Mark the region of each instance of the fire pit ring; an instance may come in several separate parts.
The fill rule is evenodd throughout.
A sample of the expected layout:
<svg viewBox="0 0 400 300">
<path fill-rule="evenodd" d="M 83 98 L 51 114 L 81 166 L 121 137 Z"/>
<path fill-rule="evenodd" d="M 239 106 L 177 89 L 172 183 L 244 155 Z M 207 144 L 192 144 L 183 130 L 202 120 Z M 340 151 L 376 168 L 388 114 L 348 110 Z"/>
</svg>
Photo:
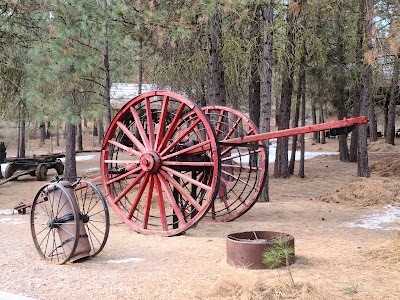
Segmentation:
<svg viewBox="0 0 400 300">
<path fill-rule="evenodd" d="M 227 263 L 233 266 L 249 269 L 266 269 L 269 267 L 262 262 L 264 252 L 271 247 L 271 241 L 281 238 L 287 238 L 288 243 L 293 249 L 293 254 L 289 259 L 289 263 L 291 264 L 295 261 L 294 246 L 294 237 L 288 234 L 280 232 L 264 231 L 251 231 L 247 232 L 233 233 L 228 235 L 226 240 L 227 256 Z"/>
</svg>

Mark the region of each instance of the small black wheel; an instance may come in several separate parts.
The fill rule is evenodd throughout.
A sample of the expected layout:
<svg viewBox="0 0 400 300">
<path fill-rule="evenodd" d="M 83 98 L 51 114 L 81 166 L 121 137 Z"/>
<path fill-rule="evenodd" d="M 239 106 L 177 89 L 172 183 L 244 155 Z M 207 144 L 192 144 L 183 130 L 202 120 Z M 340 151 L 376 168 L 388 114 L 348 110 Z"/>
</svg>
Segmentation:
<svg viewBox="0 0 400 300">
<path fill-rule="evenodd" d="M 74 189 L 75 196 L 81 220 L 83 221 L 91 248 L 90 256 L 95 256 L 103 249 L 108 239 L 110 223 L 108 207 L 105 199 L 99 188 L 92 182 L 85 180 L 80 180 L 76 185 Z"/>
<path fill-rule="evenodd" d="M 38 165 L 36 171 L 36 177 L 38 181 L 45 181 L 47 178 L 47 172 L 48 170 L 46 164 L 42 163 Z"/>
<path fill-rule="evenodd" d="M 17 210 L 18 214 L 25 215 L 26 213 L 26 208 L 21 208 L 23 209 Z"/>
<path fill-rule="evenodd" d="M 64 172 L 64 165 L 62 161 L 58 159 L 57 159 L 54 167 L 58 175 L 62 175 Z"/>
<path fill-rule="evenodd" d="M 17 165 L 15 163 L 11 163 L 9 164 L 8 164 L 5 170 L 5 178 L 8 178 L 12 176 L 17 170 Z M 17 178 L 13 179 L 11 180 L 16 180 Z"/>
<path fill-rule="evenodd" d="M 63 185 L 59 183 L 47 183 L 37 193 L 31 207 L 30 223 L 32 236 L 35 247 L 42 258 L 51 262 L 59 264 L 64 264 L 73 256 L 78 244 L 79 236 L 79 214 L 76 203 L 67 188 Z"/>
</svg>

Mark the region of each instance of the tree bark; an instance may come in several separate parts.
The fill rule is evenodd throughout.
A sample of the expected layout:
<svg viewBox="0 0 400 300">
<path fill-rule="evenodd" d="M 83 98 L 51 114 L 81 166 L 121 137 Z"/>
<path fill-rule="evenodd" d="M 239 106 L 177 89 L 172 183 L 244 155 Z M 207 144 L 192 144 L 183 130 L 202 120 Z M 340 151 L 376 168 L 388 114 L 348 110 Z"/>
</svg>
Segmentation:
<svg viewBox="0 0 400 300">
<path fill-rule="evenodd" d="M 301 134 L 300 137 L 300 141 L 301 149 L 300 156 L 299 177 L 304 178 L 305 176 L 305 134 Z M 301 126 L 305 127 L 306 113 L 305 115 L 306 103 L 306 75 L 304 72 L 303 86 L 302 93 L 301 114 Z M 304 58 L 304 68 L 306 68 L 307 63 L 306 56 Z M 306 47 L 304 43 L 304 51 L 306 54 Z"/>
<path fill-rule="evenodd" d="M 316 106 L 315 101 L 313 98 L 311 101 L 311 107 L 312 121 L 314 125 L 317 124 L 317 119 Z M 318 143 L 320 142 L 320 137 L 319 132 L 314 132 L 313 135 L 313 140 Z"/>
<path fill-rule="evenodd" d="M 39 145 L 41 146 L 45 144 L 46 135 L 45 124 L 43 121 L 41 124 L 40 122 L 39 129 Z"/>
<path fill-rule="evenodd" d="M 399 96 L 399 75 L 400 53 L 393 56 L 393 73 L 391 82 L 390 95 L 388 111 L 388 123 L 387 128 L 386 143 L 394 145 L 395 132 L 395 128 L 396 110 L 397 100 Z"/>
<path fill-rule="evenodd" d="M 99 145 L 102 145 L 102 143 L 104 136 L 104 131 L 103 120 L 101 119 L 99 119 L 98 124 L 98 139 Z"/>
<path fill-rule="evenodd" d="M 65 127 L 66 129 L 66 141 L 65 156 L 65 160 L 64 179 L 68 181 L 73 182 L 77 180 L 76 163 L 75 138 L 76 139 L 75 125 L 69 122 L 67 122 Z"/>
<path fill-rule="evenodd" d="M 344 17 L 343 8 L 339 5 L 340 10 L 337 14 L 336 24 L 337 38 L 337 43 L 335 51 L 335 54 L 337 58 L 336 69 L 333 76 L 335 88 L 335 100 L 334 105 L 337 111 L 338 115 L 338 119 L 340 120 L 347 116 L 347 112 L 345 106 L 345 87 L 347 83 L 345 76 L 344 77 L 346 64 L 345 57 L 345 40 L 344 33 L 345 35 L 344 24 Z M 349 151 L 347 143 L 347 135 L 339 135 L 339 153 L 341 161 L 349 161 Z"/>
<path fill-rule="evenodd" d="M 76 149 L 79 151 L 82 151 L 83 149 L 83 136 L 82 127 L 82 123 L 81 120 L 78 124 L 77 128 L 76 126 L 77 132 L 77 145 Z"/>
<path fill-rule="evenodd" d="M 295 55 L 295 19 L 294 12 L 291 8 L 291 4 L 298 1 L 290 1 L 289 4 L 287 14 L 287 31 L 286 54 L 286 59 L 285 68 L 283 72 L 282 79 L 281 101 L 279 108 L 278 131 L 279 130 L 289 129 L 291 106 L 291 101 L 293 86 L 294 63 Z M 285 178 L 289 176 L 288 161 L 288 137 L 277 138 L 276 157 L 274 167 L 274 177 L 279 178 Z"/>
<path fill-rule="evenodd" d="M 106 126 L 108 127 L 111 122 L 111 112 L 110 93 L 111 81 L 110 76 L 109 53 L 109 45 L 108 30 L 108 26 L 109 22 L 108 21 L 107 0 L 103 0 L 102 4 L 103 8 L 104 16 L 104 23 L 103 27 L 104 35 L 103 61 L 104 81 L 104 103 L 106 110 Z"/>
<path fill-rule="evenodd" d="M 358 170 L 357 172 L 359 177 L 369 177 L 370 175 L 368 163 L 367 133 L 367 124 L 359 125 L 358 132 Z M 370 63 L 366 60 L 364 63 L 364 68 L 362 74 L 362 87 L 360 101 L 360 115 L 368 116 L 369 88 L 369 87 L 372 70 Z M 368 51 L 372 49 L 372 32 L 373 12 L 374 0 L 367 0 L 364 20 L 365 20 L 364 27 L 366 39 L 366 50 Z"/>
<path fill-rule="evenodd" d="M 301 102 L 303 84 L 304 76 L 305 76 L 304 72 L 305 70 L 302 64 L 301 64 L 299 68 L 298 83 L 297 93 L 296 97 L 295 112 L 294 117 L 292 121 L 292 128 L 298 127 L 299 123 L 299 119 Z M 296 153 L 297 147 L 298 135 L 294 135 L 292 138 L 291 157 L 290 156 L 289 169 L 289 174 L 292 175 L 294 174 L 295 160 Z M 303 58 L 304 54 L 302 54 L 302 60 L 303 62 Z"/>
<path fill-rule="evenodd" d="M 320 113 L 319 120 L 320 118 L 320 123 L 325 123 L 325 119 L 324 108 L 323 103 L 320 103 Z M 323 132 L 320 132 L 320 142 L 321 144 L 325 144 L 326 142 L 326 136 L 325 131 L 321 131 Z M 305 126 L 304 124 L 303 126 Z"/>
<path fill-rule="evenodd" d="M 221 58 L 220 51 L 222 49 L 222 45 L 221 16 L 217 7 L 215 12 L 210 16 L 210 30 L 208 42 L 209 65 L 210 71 L 210 77 L 214 103 L 218 105 L 226 106 L 226 92 L 224 74 L 224 70 Z"/>
<path fill-rule="evenodd" d="M 273 20 L 273 4 L 271 0 L 271 3 L 262 5 L 263 23 L 263 43 L 261 51 L 260 97 L 260 132 L 270 132 L 271 113 L 272 95 L 272 66 L 273 58 L 272 54 L 273 46 L 273 32 L 272 28 Z M 258 201 L 263 202 L 269 202 L 269 172 L 268 168 L 269 162 L 269 142 L 267 139 L 266 144 L 266 166 L 267 166 L 265 183 Z"/>
<path fill-rule="evenodd" d="M 369 104 L 369 118 L 370 136 L 370 141 L 374 142 L 377 141 L 378 141 L 377 124 L 377 119 L 375 111 L 374 102 L 372 99 L 370 99 Z"/>
<path fill-rule="evenodd" d="M 26 151 L 25 153 L 26 145 L 26 139 L 25 141 L 26 133 L 26 99 L 22 99 L 21 104 L 20 124 L 19 141 L 18 157 L 22 157 L 22 158 L 26 156 Z"/>
<path fill-rule="evenodd" d="M 254 17 L 250 22 L 250 34 L 249 39 L 254 41 L 250 56 L 250 74 L 248 90 L 249 116 L 258 129 L 260 124 L 260 73 L 259 68 L 260 62 L 261 32 L 260 28 L 261 24 L 260 15 L 260 6 L 256 4 L 253 4 L 250 9 L 253 11 Z M 251 166 L 258 166 L 257 155 L 252 153 L 250 156 Z"/>
</svg>

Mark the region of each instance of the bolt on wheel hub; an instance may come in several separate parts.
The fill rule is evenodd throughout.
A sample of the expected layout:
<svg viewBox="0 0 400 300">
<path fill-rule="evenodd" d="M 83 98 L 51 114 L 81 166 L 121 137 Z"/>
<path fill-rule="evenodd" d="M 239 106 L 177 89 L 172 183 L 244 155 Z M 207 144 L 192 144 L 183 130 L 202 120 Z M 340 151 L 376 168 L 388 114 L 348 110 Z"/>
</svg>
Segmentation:
<svg viewBox="0 0 400 300">
<path fill-rule="evenodd" d="M 157 152 L 151 151 L 144 154 L 140 157 L 140 165 L 143 171 L 153 174 L 157 172 L 160 169 L 161 165 L 161 159 Z"/>
</svg>

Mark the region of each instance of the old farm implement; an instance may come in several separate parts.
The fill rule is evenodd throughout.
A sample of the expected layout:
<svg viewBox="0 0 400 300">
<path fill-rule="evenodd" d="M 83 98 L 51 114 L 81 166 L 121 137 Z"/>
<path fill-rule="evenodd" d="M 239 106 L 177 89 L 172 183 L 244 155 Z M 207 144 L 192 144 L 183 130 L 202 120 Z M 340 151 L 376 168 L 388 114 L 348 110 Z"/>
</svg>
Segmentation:
<svg viewBox="0 0 400 300">
<path fill-rule="evenodd" d="M 45 181 L 47 177 L 47 173 L 48 169 L 54 168 L 59 175 L 63 174 L 64 168 L 64 163 L 59 159 L 65 156 L 62 154 L 51 154 L 49 155 L 35 155 L 35 156 L 19 158 L 15 157 L 5 158 L 4 162 L 8 164 L 5 170 L 4 180 L 0 180 L 0 186 L 8 181 L 17 180 L 19 176 L 27 175 L 35 176 L 38 181 Z"/>
<path fill-rule="evenodd" d="M 103 191 L 109 204 L 121 220 L 140 233 L 164 236 L 172 236 L 180 234 L 192 227 L 203 218 L 216 222 L 232 221 L 247 212 L 257 201 L 265 180 L 267 167 L 266 161 L 267 153 L 264 141 L 271 139 L 324 130 L 331 130 L 338 134 L 350 132 L 353 126 L 367 123 L 367 117 L 361 117 L 261 134 L 255 125 L 245 115 L 230 108 L 215 106 L 201 108 L 183 96 L 167 91 L 155 91 L 140 95 L 128 102 L 116 115 L 109 127 L 103 142 L 100 161 L 101 167 L 101 176 L 92 182 L 101 180 Z M 73 236 L 58 243 L 57 249 L 63 248 L 65 241 L 78 236 L 79 220 L 90 221 L 90 217 L 85 219 L 71 203 L 72 213 L 69 217 L 48 215 L 48 220 L 42 222 L 50 229 L 60 230 L 66 220 L 75 224 Z M 32 204 L 31 217 L 32 226 L 36 226 L 36 217 L 37 207 L 49 204 L 47 194 L 54 194 L 55 188 L 62 194 L 71 194 L 57 184 L 49 184 L 41 189 Z M 37 249 L 43 247 L 35 229 L 32 232 Z M 101 193 L 96 190 L 96 198 L 102 198 Z M 53 200 L 52 209 L 60 203 Z M 94 185 L 87 185 L 94 189 Z M 74 201 L 68 198 L 68 202 Z"/>
</svg>

